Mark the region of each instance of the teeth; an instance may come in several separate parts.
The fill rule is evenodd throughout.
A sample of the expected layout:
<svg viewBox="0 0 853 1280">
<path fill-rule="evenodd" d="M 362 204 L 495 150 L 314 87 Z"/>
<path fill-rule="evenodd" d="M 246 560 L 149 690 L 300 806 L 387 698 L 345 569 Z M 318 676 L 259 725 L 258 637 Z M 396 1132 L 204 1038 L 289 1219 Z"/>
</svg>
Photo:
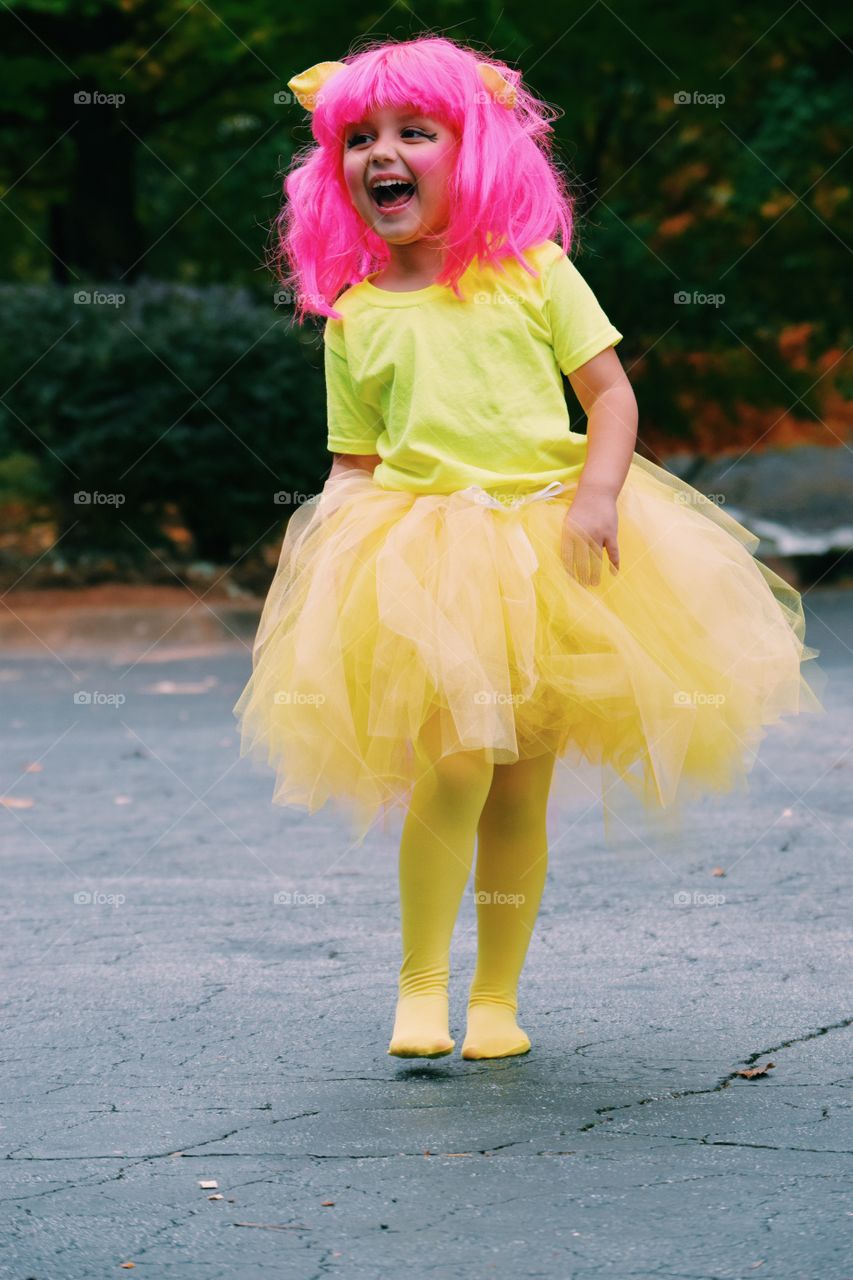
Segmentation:
<svg viewBox="0 0 853 1280">
<path fill-rule="evenodd" d="M 404 179 L 387 179 L 385 180 L 380 180 L 372 184 L 372 189 L 379 187 L 401 183 L 407 185 L 412 185 Z"/>
</svg>

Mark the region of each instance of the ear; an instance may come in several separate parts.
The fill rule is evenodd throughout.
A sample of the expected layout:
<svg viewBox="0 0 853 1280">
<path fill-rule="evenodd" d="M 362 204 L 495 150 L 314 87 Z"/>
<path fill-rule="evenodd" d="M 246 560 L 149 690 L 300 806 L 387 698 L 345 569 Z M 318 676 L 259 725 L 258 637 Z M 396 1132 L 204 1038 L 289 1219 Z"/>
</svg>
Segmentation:
<svg viewBox="0 0 853 1280">
<path fill-rule="evenodd" d="M 301 105 L 311 113 L 317 105 L 317 96 L 328 79 L 346 66 L 343 62 L 325 61 L 316 64 L 289 80 L 287 84 Z"/>
<path fill-rule="evenodd" d="M 477 68 L 482 80 L 494 99 L 506 108 L 511 110 L 516 105 L 517 97 L 516 88 L 492 64 L 484 62 L 477 62 Z"/>
</svg>

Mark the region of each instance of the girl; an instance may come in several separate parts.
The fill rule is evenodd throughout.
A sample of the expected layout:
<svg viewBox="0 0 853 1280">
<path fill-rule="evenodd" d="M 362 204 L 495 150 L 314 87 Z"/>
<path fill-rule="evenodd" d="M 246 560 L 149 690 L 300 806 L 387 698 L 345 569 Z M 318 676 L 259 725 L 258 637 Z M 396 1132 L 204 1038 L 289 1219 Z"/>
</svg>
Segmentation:
<svg viewBox="0 0 853 1280">
<path fill-rule="evenodd" d="M 784 714 L 824 710 L 799 669 L 819 651 L 805 647 L 801 596 L 751 554 L 760 540 L 693 488 L 635 453 L 637 404 L 614 347 L 622 338 L 571 261 L 572 202 L 550 154 L 548 109 L 522 86 L 519 73 L 442 37 L 424 37 L 370 47 L 345 62 L 321 62 L 288 83 L 310 115 L 315 142 L 286 178 L 281 247 L 301 324 L 307 312 L 323 316 L 329 451 L 336 456 L 324 490 L 292 515 L 255 640 L 252 675 L 233 711 L 241 721 L 241 752 L 277 768 L 274 802 L 317 810 L 330 799 L 349 814 L 357 843 L 392 805 L 405 804 L 399 861 L 403 953 L 390 1055 L 438 1057 L 454 1050 L 448 1027 L 449 947 L 475 846 L 478 947 L 461 1056 L 470 1060 L 525 1054 L 531 1042 L 516 1020 L 518 982 L 539 907 L 547 866 L 546 807 L 554 772 L 566 792 L 581 792 L 573 765 L 599 766 L 603 799 L 617 784 L 649 814 L 675 815 L 688 797 L 743 788 L 764 728 Z M 572 432 L 560 372 L 566 374 L 588 418 L 587 435 Z"/>
</svg>

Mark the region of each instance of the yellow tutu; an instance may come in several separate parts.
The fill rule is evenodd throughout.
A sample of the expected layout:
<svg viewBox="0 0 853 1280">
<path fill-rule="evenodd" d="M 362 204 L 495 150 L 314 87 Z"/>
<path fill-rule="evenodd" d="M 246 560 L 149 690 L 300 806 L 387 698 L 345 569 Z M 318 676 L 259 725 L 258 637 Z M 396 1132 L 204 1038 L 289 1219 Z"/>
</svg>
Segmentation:
<svg viewBox="0 0 853 1280">
<path fill-rule="evenodd" d="M 241 753 L 276 771 L 273 803 L 317 810 L 329 801 L 350 819 L 352 835 L 360 845 L 371 826 L 395 805 L 407 806 L 417 773 L 414 748 L 428 719 L 439 731 L 428 735 L 431 756 L 483 748 L 496 765 L 551 751 L 566 768 L 555 768 L 552 794 L 567 790 L 591 798 L 574 767 L 598 765 L 606 818 L 617 782 L 644 816 L 665 817 L 662 829 L 680 829 L 682 803 L 707 794 L 743 790 L 765 728 L 786 714 L 825 710 L 800 668 L 820 651 L 806 647 L 800 594 L 752 554 L 760 539 L 692 487 L 636 453 L 617 500 L 620 571 L 614 575 L 604 554 L 598 585 L 583 585 L 569 572 L 561 556 L 562 524 L 578 480 L 506 503 L 474 486 L 445 495 L 383 489 L 365 470 L 343 472 L 291 515 L 254 644 L 252 674 L 233 710 L 241 726 Z M 820 689 L 826 676 L 814 665 Z"/>
</svg>

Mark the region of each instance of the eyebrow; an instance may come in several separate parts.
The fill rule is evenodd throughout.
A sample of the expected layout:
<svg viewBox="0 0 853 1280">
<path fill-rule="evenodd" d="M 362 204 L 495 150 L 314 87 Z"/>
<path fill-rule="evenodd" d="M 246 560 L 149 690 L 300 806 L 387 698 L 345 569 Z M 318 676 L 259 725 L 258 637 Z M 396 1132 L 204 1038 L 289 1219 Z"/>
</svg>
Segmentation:
<svg viewBox="0 0 853 1280">
<path fill-rule="evenodd" d="M 421 120 L 434 120 L 428 114 L 415 111 L 400 116 L 400 121 Z M 350 123 L 347 127 L 349 129 L 365 124 L 370 123 L 374 118 L 368 116 Z"/>
</svg>

